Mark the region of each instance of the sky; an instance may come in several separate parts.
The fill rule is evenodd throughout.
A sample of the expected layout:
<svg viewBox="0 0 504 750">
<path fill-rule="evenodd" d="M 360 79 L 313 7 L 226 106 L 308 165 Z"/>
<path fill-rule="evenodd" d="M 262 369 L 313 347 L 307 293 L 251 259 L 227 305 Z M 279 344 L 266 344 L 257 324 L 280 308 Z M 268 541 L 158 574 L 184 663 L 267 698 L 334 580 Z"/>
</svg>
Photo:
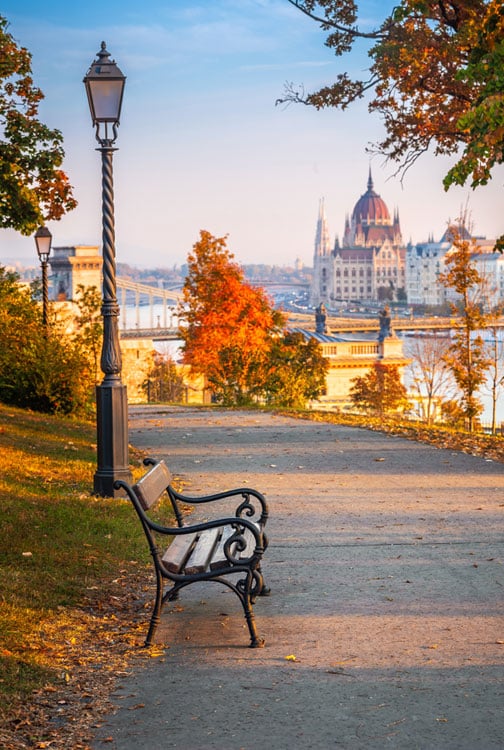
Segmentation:
<svg viewBox="0 0 504 750">
<path fill-rule="evenodd" d="M 66 156 L 64 166 L 80 205 L 58 222 L 49 222 L 54 245 L 101 245 L 101 164 L 82 80 L 103 41 L 127 78 L 114 169 L 116 260 L 145 268 L 181 266 L 203 229 L 219 237 L 228 235 L 228 246 L 240 264 L 293 265 L 297 258 L 311 266 L 319 202 L 323 198 L 331 239 L 343 234 L 345 217 L 365 191 L 371 166 L 375 189 L 391 211 L 398 208 L 404 241 L 419 242 L 441 237 L 449 220 L 458 217 L 467 204 L 476 234 L 492 238 L 504 233 L 502 203 L 503 167 L 496 169 L 490 185 L 473 191 L 467 188 L 442 189 L 442 178 L 454 160 L 424 155 L 401 181 L 393 175 L 395 167 L 367 154 L 365 146 L 383 136 L 382 122 L 360 103 L 346 111 L 319 111 L 303 105 L 274 106 L 289 81 L 303 86 L 307 92 L 319 89 L 345 70 L 358 75 L 368 66 L 364 48 L 338 59 L 324 44 L 325 32 L 285 0 L 198 0 L 88 0 L 84 3 L 53 0 L 2 0 L 1 14 L 8 19 L 12 36 L 32 53 L 33 79 L 46 95 L 40 109 L 40 119 L 63 132 Z M 34 239 L 0 228 L 0 262 L 17 257 L 23 264 L 37 258 Z M 360 2 L 362 31 L 376 26 L 393 3 L 382 0 Z"/>
</svg>

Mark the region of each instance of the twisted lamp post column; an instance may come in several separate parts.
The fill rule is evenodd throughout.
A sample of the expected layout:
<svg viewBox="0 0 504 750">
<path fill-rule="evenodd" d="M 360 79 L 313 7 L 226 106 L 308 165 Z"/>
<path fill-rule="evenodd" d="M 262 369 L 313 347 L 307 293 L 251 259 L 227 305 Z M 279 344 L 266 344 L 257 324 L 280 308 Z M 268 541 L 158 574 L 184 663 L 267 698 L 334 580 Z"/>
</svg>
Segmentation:
<svg viewBox="0 0 504 750">
<path fill-rule="evenodd" d="M 42 275 L 42 293 L 43 297 L 42 302 L 42 321 L 44 329 L 47 336 L 48 322 L 48 278 L 47 267 L 48 263 L 47 260 L 41 261 Z"/>
<path fill-rule="evenodd" d="M 96 387 L 97 423 L 97 470 L 94 476 L 94 494 L 106 497 L 115 497 L 118 493 L 114 486 L 116 479 L 131 481 L 129 462 L 127 390 L 121 379 L 122 361 L 119 339 L 119 308 L 116 295 L 115 227 L 114 218 L 113 161 L 114 143 L 117 136 L 125 78 L 106 50 L 106 44 L 102 42 L 101 48 L 84 79 L 92 118 L 102 160 L 102 219 L 103 295 L 101 312 L 103 319 L 103 340 L 101 356 L 101 368 L 104 375 L 102 383 Z"/>
<path fill-rule="evenodd" d="M 101 369 L 105 376 L 103 382 L 121 381 L 122 360 L 119 342 L 119 332 L 118 328 L 119 306 L 117 302 L 116 289 L 115 232 L 114 209 L 113 176 L 112 160 L 115 149 L 109 146 L 103 146 L 100 150 L 102 157 L 102 213 L 103 227 L 102 231 L 103 279 L 103 296 L 101 312 L 102 312 L 104 332 L 101 356 Z"/>
</svg>

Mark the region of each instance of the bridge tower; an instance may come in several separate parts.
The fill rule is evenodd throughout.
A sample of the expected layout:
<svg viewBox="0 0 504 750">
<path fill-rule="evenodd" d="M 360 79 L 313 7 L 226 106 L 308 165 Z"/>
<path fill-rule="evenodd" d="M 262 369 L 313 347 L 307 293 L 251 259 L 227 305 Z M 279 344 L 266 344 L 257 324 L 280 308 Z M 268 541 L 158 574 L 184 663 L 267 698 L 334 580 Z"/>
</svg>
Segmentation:
<svg viewBox="0 0 504 750">
<path fill-rule="evenodd" d="M 99 290 L 101 286 L 101 277 L 103 261 L 97 246 L 74 245 L 76 246 L 54 247 L 52 255 L 49 259 L 52 281 L 50 297 L 53 301 L 75 300 L 77 293 L 77 288 L 81 283 L 85 288 L 94 286 Z"/>
</svg>

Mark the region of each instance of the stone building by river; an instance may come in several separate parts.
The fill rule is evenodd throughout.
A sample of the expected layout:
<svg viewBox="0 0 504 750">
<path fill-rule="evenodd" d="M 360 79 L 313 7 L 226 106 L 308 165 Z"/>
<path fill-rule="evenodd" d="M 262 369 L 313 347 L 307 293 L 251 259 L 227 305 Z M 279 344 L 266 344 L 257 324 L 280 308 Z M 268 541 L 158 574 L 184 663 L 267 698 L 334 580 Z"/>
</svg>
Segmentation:
<svg viewBox="0 0 504 750">
<path fill-rule="evenodd" d="M 317 407 L 334 407 L 343 408 L 350 404 L 349 394 L 355 378 L 365 376 L 377 361 L 396 366 L 402 379 L 404 379 L 404 368 L 412 361 L 403 353 L 403 340 L 396 336 L 391 326 L 390 313 L 386 305 L 379 314 L 379 331 L 366 334 L 333 335 L 327 323 L 327 316 L 323 302 L 317 309 L 315 314 L 316 328 L 315 332 L 301 328 L 291 328 L 290 330 L 300 332 L 306 340 L 313 338 L 318 342 L 329 365 L 326 381 L 326 394 L 313 404 Z"/>
</svg>

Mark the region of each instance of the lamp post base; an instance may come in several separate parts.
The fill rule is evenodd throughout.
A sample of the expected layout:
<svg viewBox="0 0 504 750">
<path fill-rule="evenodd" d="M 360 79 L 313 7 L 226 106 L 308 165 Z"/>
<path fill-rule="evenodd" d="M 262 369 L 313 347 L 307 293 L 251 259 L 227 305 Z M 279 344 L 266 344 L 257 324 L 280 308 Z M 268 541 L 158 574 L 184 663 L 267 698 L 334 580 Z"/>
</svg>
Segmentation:
<svg viewBox="0 0 504 750">
<path fill-rule="evenodd" d="M 94 493 L 102 497 L 116 497 L 122 494 L 120 490 L 113 489 L 116 480 L 121 479 L 129 483 L 132 479 L 129 464 L 128 424 L 127 390 L 125 385 L 118 383 L 102 385 L 96 386 L 97 423 L 97 470 L 94 476 Z"/>
</svg>

